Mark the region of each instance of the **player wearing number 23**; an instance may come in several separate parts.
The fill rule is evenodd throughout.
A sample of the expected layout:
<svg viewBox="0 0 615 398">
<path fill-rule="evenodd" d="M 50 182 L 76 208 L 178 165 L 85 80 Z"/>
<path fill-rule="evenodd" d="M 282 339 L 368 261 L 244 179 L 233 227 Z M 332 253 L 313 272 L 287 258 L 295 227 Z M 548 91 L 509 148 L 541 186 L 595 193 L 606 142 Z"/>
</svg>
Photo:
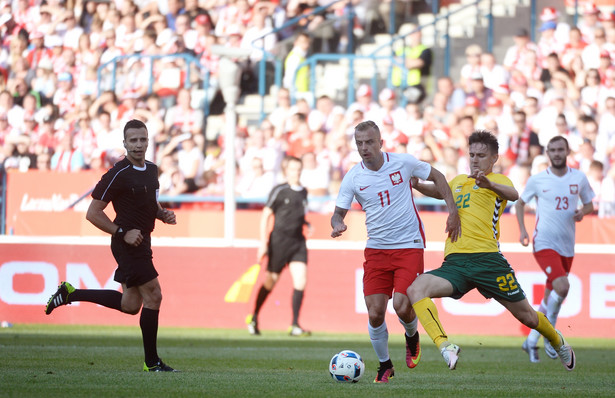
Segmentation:
<svg viewBox="0 0 615 398">
<path fill-rule="evenodd" d="M 449 184 L 459 212 L 462 234 L 456 242 L 449 238 L 445 245 L 445 258 L 441 267 L 420 275 L 408 289 L 408 296 L 422 325 L 437 346 L 450 369 L 455 369 L 460 350 L 458 346 L 449 342 L 438 316 L 438 311 L 431 298 L 448 297 L 458 299 L 475 288 L 486 298 L 494 298 L 526 326 L 537 330 L 552 344 L 567 370 L 573 370 L 575 366 L 574 352 L 566 343 L 560 332 L 556 331 L 543 313 L 535 311 L 530 305 L 508 262 L 499 250 L 500 218 L 507 203 L 518 199 L 518 193 L 509 179 L 501 174 L 493 173 L 493 167 L 498 158 L 498 139 L 488 131 L 476 131 L 469 138 L 469 159 L 471 175 L 458 175 Z M 432 185 L 416 181 L 412 185 L 422 193 L 434 197 L 440 197 Z"/>
</svg>

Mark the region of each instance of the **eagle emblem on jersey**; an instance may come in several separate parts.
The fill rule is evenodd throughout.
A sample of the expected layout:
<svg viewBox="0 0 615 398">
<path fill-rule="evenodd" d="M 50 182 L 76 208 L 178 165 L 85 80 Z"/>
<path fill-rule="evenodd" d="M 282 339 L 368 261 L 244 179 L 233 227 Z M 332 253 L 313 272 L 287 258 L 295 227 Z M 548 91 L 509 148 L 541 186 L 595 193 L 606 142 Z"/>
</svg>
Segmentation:
<svg viewBox="0 0 615 398">
<path fill-rule="evenodd" d="M 390 178 L 393 185 L 398 185 L 404 182 L 401 174 L 400 171 L 396 171 L 396 172 L 390 174 Z"/>
<path fill-rule="evenodd" d="M 570 193 L 573 194 L 578 194 L 578 185 L 576 184 L 571 184 L 569 185 Z"/>
</svg>

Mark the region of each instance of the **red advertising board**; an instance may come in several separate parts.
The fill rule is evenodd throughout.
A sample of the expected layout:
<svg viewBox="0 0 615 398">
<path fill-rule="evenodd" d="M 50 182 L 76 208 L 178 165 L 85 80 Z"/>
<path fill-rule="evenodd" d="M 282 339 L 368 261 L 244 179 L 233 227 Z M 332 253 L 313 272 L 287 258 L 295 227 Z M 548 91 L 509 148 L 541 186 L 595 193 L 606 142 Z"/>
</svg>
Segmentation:
<svg viewBox="0 0 615 398">
<path fill-rule="evenodd" d="M 0 243 L 0 313 L 3 319 L 14 323 L 89 324 L 137 325 L 138 318 L 87 303 L 77 303 L 58 309 L 48 316 L 44 314 L 45 303 L 60 281 L 67 280 L 79 288 L 119 288 L 113 280 L 115 264 L 107 244 L 89 244 L 92 240 L 72 239 L 62 243 Z M 253 309 L 254 288 L 248 303 L 229 302 L 229 290 L 254 263 L 256 248 L 189 247 L 180 241 L 172 245 L 160 246 L 155 239 L 154 258 L 163 289 L 163 301 L 160 321 L 162 326 L 217 328 L 243 328 L 245 316 Z M 301 317 L 302 324 L 315 332 L 365 332 L 367 321 L 361 282 L 363 254 L 361 249 L 342 246 L 339 250 L 330 249 L 332 242 L 310 241 L 308 285 Z M 566 331 L 566 336 L 611 338 L 615 333 L 615 257 L 602 245 L 577 252 L 570 279 L 572 287 L 561 311 L 557 326 Z M 444 299 L 435 301 L 448 334 L 503 335 L 521 335 L 524 331 L 520 324 L 495 301 L 483 299 L 478 293 L 472 292 L 461 300 Z M 515 269 L 519 280 L 531 302 L 536 305 L 541 300 L 544 277 L 529 251 L 512 244 L 502 250 Z M 269 298 L 260 315 L 261 329 L 285 330 L 291 321 L 290 302 L 292 287 L 288 273 L 284 272 L 278 285 Z M 437 249 L 425 252 L 427 268 L 438 267 L 442 260 L 442 251 Z M 391 332 L 401 332 L 401 328 L 391 310 L 386 320 Z"/>
</svg>

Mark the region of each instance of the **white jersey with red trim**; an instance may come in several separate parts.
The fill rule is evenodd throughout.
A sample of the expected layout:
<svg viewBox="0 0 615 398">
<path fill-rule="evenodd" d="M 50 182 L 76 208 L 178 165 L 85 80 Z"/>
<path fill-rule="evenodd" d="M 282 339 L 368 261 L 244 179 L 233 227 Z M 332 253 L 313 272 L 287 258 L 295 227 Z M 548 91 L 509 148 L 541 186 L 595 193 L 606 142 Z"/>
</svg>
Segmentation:
<svg viewBox="0 0 615 398">
<path fill-rule="evenodd" d="M 529 203 L 534 196 L 537 200 L 536 217 L 536 226 L 533 238 L 533 245 L 534 251 L 549 249 L 554 250 L 562 256 L 567 257 L 574 257 L 575 231 L 575 222 L 573 218 L 575 211 L 579 206 L 579 197 L 582 204 L 590 203 L 595 195 L 586 176 L 581 171 L 569 167 L 567 173 L 560 177 L 553 174 L 549 168 L 542 172 L 530 177 L 521 198 L 525 203 Z"/>
<path fill-rule="evenodd" d="M 428 163 L 420 161 L 411 155 L 384 152 L 384 163 L 378 171 L 369 170 L 362 162 L 356 165 L 344 176 L 336 202 L 336 206 L 345 209 L 350 209 L 352 201 L 355 196 L 366 215 L 366 224 L 368 237 L 366 248 L 378 249 L 425 248 L 425 238 L 424 227 L 415 205 L 409 178 L 414 176 L 424 180 L 428 178 L 431 172 L 431 167 Z"/>
</svg>

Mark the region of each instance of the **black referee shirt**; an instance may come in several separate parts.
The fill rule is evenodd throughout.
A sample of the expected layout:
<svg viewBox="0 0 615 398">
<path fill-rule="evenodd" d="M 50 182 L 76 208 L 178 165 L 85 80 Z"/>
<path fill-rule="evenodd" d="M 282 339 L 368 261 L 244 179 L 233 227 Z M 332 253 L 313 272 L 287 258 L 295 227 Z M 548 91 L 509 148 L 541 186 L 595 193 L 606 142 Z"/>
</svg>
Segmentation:
<svg viewBox="0 0 615 398">
<path fill-rule="evenodd" d="M 272 232 L 276 234 L 284 234 L 290 237 L 299 238 L 303 238 L 303 226 L 305 223 L 305 211 L 307 204 L 307 190 L 303 187 L 299 190 L 292 189 L 288 183 L 284 183 L 274 187 L 269 196 L 266 206 L 272 209 L 274 214 L 274 227 Z"/>
<path fill-rule="evenodd" d="M 92 197 L 108 203 L 112 202 L 116 215 L 114 223 L 122 227 L 126 230 L 133 229 L 139 229 L 144 235 L 153 232 L 158 209 L 157 194 L 159 188 L 158 171 L 157 166 L 153 163 L 146 160 L 144 168 L 138 168 L 125 158 L 113 166 L 101 179 L 93 190 Z"/>
</svg>

